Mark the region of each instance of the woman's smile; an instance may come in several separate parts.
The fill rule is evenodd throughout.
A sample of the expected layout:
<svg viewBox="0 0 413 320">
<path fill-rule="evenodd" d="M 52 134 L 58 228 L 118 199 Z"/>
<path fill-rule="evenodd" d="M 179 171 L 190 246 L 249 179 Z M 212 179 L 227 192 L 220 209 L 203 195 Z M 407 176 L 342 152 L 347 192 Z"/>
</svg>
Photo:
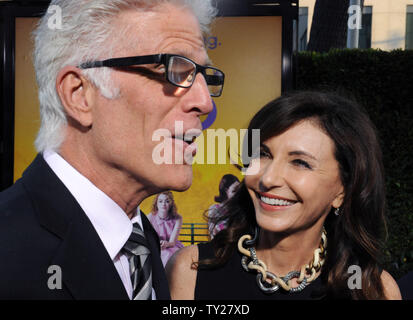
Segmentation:
<svg viewBox="0 0 413 320">
<path fill-rule="evenodd" d="M 274 211 L 285 210 L 290 208 L 295 205 L 298 201 L 293 200 L 289 199 L 279 196 L 267 193 L 255 192 L 255 196 L 256 196 L 259 202 L 260 207 L 264 210 L 269 211 Z"/>
</svg>

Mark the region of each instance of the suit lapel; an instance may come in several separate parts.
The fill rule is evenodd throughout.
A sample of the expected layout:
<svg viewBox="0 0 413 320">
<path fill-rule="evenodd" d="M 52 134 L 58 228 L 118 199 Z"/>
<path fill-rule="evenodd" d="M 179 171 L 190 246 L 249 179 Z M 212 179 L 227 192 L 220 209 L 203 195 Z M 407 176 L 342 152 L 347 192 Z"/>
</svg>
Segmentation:
<svg viewBox="0 0 413 320">
<path fill-rule="evenodd" d="M 156 293 L 157 300 L 171 300 L 168 283 L 166 277 L 164 268 L 160 256 L 160 243 L 158 235 L 145 215 L 146 214 L 141 213 L 142 222 L 146 238 L 147 238 L 152 255 L 152 265 L 153 283 L 153 287 Z"/>
<path fill-rule="evenodd" d="M 117 271 L 103 244 L 93 228 L 90 224 L 89 220 L 87 218 L 76 220 L 71 224 L 60 248 L 52 263 L 61 266 L 63 282 L 76 299 L 129 299 L 129 298 Z"/>
<path fill-rule="evenodd" d="M 32 200 L 35 211 L 42 226 L 62 240 L 62 242 L 51 263 L 60 266 L 62 271 L 62 281 L 75 299 L 129 299 L 118 273 L 109 255 L 90 221 L 77 202 L 68 190 L 45 162 L 42 155 L 38 155 L 23 175 L 22 181 Z"/>
</svg>

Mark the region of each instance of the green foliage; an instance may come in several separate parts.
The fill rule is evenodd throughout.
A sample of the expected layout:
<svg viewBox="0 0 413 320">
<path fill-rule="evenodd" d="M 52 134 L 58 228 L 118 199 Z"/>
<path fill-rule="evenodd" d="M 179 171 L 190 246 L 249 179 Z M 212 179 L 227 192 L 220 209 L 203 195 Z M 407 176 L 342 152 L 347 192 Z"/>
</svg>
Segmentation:
<svg viewBox="0 0 413 320">
<path fill-rule="evenodd" d="M 388 239 L 386 244 L 383 265 L 397 279 L 409 271 L 413 270 L 413 50 L 396 50 L 389 52 L 371 49 L 363 50 L 336 49 L 326 53 L 303 52 L 297 55 L 298 66 L 296 77 L 298 90 L 313 90 L 318 89 L 340 91 L 351 95 L 365 108 L 377 128 L 383 152 L 383 156 L 386 173 L 386 183 L 388 215 Z"/>
</svg>

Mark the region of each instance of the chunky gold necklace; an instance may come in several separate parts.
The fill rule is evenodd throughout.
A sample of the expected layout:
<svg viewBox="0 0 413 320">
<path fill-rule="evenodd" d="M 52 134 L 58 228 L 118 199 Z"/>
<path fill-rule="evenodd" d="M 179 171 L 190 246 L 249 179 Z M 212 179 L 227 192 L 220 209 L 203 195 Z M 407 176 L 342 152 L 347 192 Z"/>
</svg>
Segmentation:
<svg viewBox="0 0 413 320">
<path fill-rule="evenodd" d="M 308 264 L 302 266 L 300 271 L 290 271 L 287 275 L 279 277 L 267 270 L 266 264 L 257 258 L 255 247 L 244 248 L 244 241 L 253 239 L 250 235 L 243 235 L 238 242 L 238 250 L 244 255 L 241 260 L 242 267 L 248 272 L 254 269 L 257 273 L 257 284 L 261 290 L 267 293 L 272 293 L 278 290 L 280 287 L 286 291 L 293 293 L 300 292 L 310 283 L 315 279 L 317 273 L 324 264 L 327 252 L 327 238 L 325 229 L 323 227 L 320 244 L 314 252 L 312 261 Z M 297 281 L 299 286 L 292 288 L 291 285 L 291 279 L 298 278 Z"/>
</svg>

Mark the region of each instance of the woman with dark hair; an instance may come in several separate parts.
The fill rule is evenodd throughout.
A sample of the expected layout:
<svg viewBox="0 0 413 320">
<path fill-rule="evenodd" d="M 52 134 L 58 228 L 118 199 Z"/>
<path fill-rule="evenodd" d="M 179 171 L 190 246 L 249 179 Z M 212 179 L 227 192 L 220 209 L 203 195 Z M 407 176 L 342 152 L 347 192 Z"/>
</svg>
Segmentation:
<svg viewBox="0 0 413 320">
<path fill-rule="evenodd" d="M 169 191 L 158 194 L 155 198 L 152 206 L 152 210 L 148 217 L 149 220 L 156 231 L 160 239 L 161 257 L 164 267 L 171 256 L 179 249 L 184 247 L 182 243 L 178 239 L 182 224 L 182 217 L 177 212 L 176 204 L 175 204 L 172 192 Z"/>
<path fill-rule="evenodd" d="M 239 184 L 239 179 L 235 176 L 231 174 L 225 174 L 221 179 L 219 186 L 219 195 L 214 198 L 217 203 L 209 207 L 207 214 L 208 218 L 208 227 L 211 240 L 219 231 L 223 230 L 226 226 L 226 221 L 224 218 L 227 213 L 224 206 L 223 206 L 225 202 L 234 195 L 237 188 Z"/>
<path fill-rule="evenodd" d="M 394 279 L 379 266 L 382 237 L 386 232 L 384 179 L 380 148 L 374 128 L 368 117 L 355 102 L 330 93 L 302 92 L 278 98 L 265 106 L 251 120 L 248 130 L 260 129 L 261 148 L 247 165 L 246 176 L 235 194 L 225 205 L 228 215 L 228 226 L 209 243 L 187 247 L 172 257 L 167 267 L 172 299 L 395 299 L 400 299 L 400 292 Z M 251 141 L 247 141 L 247 150 L 251 150 Z"/>
</svg>

